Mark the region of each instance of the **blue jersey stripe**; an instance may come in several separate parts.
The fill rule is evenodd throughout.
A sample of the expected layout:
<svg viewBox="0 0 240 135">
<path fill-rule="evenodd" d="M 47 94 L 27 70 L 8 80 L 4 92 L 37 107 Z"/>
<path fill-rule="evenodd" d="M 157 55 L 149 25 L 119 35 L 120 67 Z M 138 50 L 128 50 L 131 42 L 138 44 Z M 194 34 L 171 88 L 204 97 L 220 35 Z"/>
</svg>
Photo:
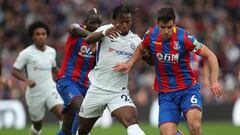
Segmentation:
<svg viewBox="0 0 240 135">
<path fill-rule="evenodd" d="M 164 62 L 164 67 L 165 73 L 167 73 L 168 80 L 168 84 L 169 88 L 173 89 L 176 88 L 177 88 L 176 79 L 176 77 L 173 73 L 172 67 L 172 63 L 171 62 L 167 63 L 169 62 Z M 164 40 L 162 44 L 163 46 L 162 53 L 166 55 L 167 54 L 171 54 L 170 49 L 171 45 L 170 44 L 171 40 L 165 40 L 165 42 Z"/>
<path fill-rule="evenodd" d="M 64 73 L 69 73 L 71 74 L 67 76 L 72 76 L 73 74 L 74 68 L 77 61 L 78 53 L 82 45 L 83 39 L 84 38 L 80 38 L 75 44 L 73 48 L 73 50 L 70 58 L 67 64 L 67 67 L 69 67 L 65 70 L 69 70 L 68 71 Z M 72 64 L 74 65 L 71 65 Z"/>
<path fill-rule="evenodd" d="M 185 86 L 187 86 L 191 85 L 192 81 L 190 80 L 192 80 L 190 75 L 189 72 L 191 71 L 188 71 L 186 59 L 184 58 L 179 60 L 181 60 L 179 63 L 181 72 L 184 80 Z M 183 44 L 180 49 L 180 51 L 184 52 L 186 51 L 184 40 L 184 34 L 185 34 L 183 29 L 179 29 L 178 27 L 177 31 L 178 29 L 177 39 L 183 42 Z M 187 56 L 182 56 L 185 57 Z"/>
<path fill-rule="evenodd" d="M 158 59 L 156 53 L 156 45 L 152 42 L 150 42 L 150 45 L 151 51 L 153 55 L 152 55 L 154 58 L 153 57 L 154 61 L 155 68 L 157 80 L 156 79 L 157 83 L 158 81 L 159 89 L 162 89 L 161 79 L 160 77 L 160 73 L 158 63 Z M 158 36 L 159 31 L 160 30 L 156 27 L 155 26 L 152 32 L 150 37 L 150 41 L 156 41 Z"/>
</svg>

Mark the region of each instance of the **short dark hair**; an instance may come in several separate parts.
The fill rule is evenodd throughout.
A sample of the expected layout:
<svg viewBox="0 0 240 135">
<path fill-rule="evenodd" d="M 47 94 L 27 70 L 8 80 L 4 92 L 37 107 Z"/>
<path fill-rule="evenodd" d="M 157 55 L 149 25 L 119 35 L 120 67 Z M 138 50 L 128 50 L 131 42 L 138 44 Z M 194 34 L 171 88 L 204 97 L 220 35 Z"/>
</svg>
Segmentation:
<svg viewBox="0 0 240 135">
<path fill-rule="evenodd" d="M 132 16 L 135 12 L 132 6 L 128 5 L 125 5 L 121 4 L 119 5 L 113 9 L 113 12 L 112 19 L 115 20 L 120 16 L 125 13 L 130 13 Z"/>
<path fill-rule="evenodd" d="M 50 33 L 50 31 L 49 26 L 45 23 L 41 21 L 37 21 L 33 22 L 33 23 L 29 25 L 28 29 L 28 33 L 30 37 L 32 37 L 35 30 L 35 29 L 40 28 L 44 28 L 46 31 L 48 36 Z"/>
<path fill-rule="evenodd" d="M 162 22 L 166 23 L 171 20 L 175 21 L 176 15 L 175 16 L 175 11 L 173 7 L 163 7 L 159 9 L 157 13 L 157 21 L 159 22 L 160 21 L 164 21 Z"/>
<path fill-rule="evenodd" d="M 96 8 L 92 8 L 94 9 L 89 10 L 87 13 L 86 17 L 84 21 L 86 23 L 89 19 L 91 15 L 97 15 L 101 16 L 99 12 Z M 101 19 L 100 21 L 102 22 Z"/>
</svg>

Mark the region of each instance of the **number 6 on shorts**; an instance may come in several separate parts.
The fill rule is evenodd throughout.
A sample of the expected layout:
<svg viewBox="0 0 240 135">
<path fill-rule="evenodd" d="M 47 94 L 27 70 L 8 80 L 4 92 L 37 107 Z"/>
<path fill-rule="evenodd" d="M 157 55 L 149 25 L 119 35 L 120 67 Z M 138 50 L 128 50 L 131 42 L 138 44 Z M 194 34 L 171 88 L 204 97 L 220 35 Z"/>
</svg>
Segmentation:
<svg viewBox="0 0 240 135">
<path fill-rule="evenodd" d="M 196 102 L 197 104 L 197 99 L 194 97 L 197 95 L 193 95 L 191 98 L 191 103 L 195 104 Z"/>
</svg>

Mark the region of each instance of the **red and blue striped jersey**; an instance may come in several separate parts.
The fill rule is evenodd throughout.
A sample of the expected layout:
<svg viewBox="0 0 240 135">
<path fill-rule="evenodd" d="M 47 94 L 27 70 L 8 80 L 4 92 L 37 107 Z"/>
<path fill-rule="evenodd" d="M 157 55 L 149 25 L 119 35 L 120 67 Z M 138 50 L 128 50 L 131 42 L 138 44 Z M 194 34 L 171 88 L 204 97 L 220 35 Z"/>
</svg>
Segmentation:
<svg viewBox="0 0 240 135">
<path fill-rule="evenodd" d="M 89 86 L 88 72 L 89 73 L 91 69 L 92 70 L 96 63 L 95 58 L 95 50 L 96 46 L 87 44 L 84 38 L 80 36 L 78 37 L 74 37 L 69 34 L 67 40 L 64 57 L 63 60 L 60 70 L 58 74 L 57 79 L 63 78 L 63 77 L 71 79 L 76 82 L 81 86 L 88 88 Z"/>
<path fill-rule="evenodd" d="M 193 86 L 196 82 L 196 77 L 190 66 L 190 54 L 191 52 L 199 54 L 203 45 L 199 42 L 187 31 L 183 29 L 178 27 L 174 27 L 174 31 L 172 37 L 169 39 L 162 39 L 158 26 L 150 28 L 146 33 L 143 38 L 142 47 L 147 48 L 145 47 L 150 47 L 151 52 L 152 54 L 155 67 L 156 74 L 155 78 L 154 87 L 153 89 L 159 92 L 169 92 L 173 91 L 180 90 Z"/>
</svg>

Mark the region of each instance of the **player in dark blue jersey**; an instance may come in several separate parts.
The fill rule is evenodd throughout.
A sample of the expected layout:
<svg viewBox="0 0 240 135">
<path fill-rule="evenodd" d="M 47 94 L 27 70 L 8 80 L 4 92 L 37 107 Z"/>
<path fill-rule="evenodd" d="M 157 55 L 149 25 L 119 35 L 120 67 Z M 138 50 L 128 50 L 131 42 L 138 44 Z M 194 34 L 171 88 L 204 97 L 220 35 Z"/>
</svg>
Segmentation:
<svg viewBox="0 0 240 135">
<path fill-rule="evenodd" d="M 189 32 L 184 29 L 177 27 L 175 23 L 175 10 L 171 7 L 163 7 L 158 11 L 157 26 L 150 28 L 146 33 L 143 40 L 142 44 L 138 47 L 133 56 L 130 60 L 124 63 L 116 64 L 115 68 L 114 66 L 115 71 L 121 71 L 123 70 L 125 74 L 130 70 L 132 66 L 144 52 L 144 48 L 149 48 L 151 53 L 155 68 L 156 72 L 155 82 L 154 86 L 154 90 L 159 92 L 158 96 L 159 104 L 159 124 L 161 135 L 175 135 L 176 133 L 177 125 L 180 119 L 182 111 L 185 115 L 187 121 L 189 129 L 191 135 L 201 135 L 202 133 L 201 127 L 202 113 L 202 107 L 201 96 L 199 91 L 200 87 L 192 70 L 190 66 L 190 53 L 192 52 L 205 57 L 208 61 L 210 68 L 211 73 L 210 76 L 211 85 L 211 89 L 215 96 L 219 97 L 221 94 L 221 90 L 220 85 L 218 81 L 218 74 L 219 68 L 217 59 L 213 52 L 209 50 L 206 46 L 196 40 Z"/>
<path fill-rule="evenodd" d="M 65 53 L 61 67 L 57 77 L 57 89 L 64 101 L 64 111 L 63 109 L 64 116 L 63 125 L 61 131 L 59 131 L 58 135 L 70 135 L 74 134 L 75 135 L 77 130 L 79 121 L 78 114 L 83 98 L 87 91 L 89 85 L 88 74 L 91 69 L 95 66 L 95 51 L 96 45 L 88 44 L 85 41 L 85 37 L 91 32 L 95 31 L 100 25 L 102 21 L 102 17 L 95 8 L 88 12 L 87 16 L 84 22 L 84 26 L 82 27 L 78 24 L 72 24 L 71 26 L 66 45 Z"/>
</svg>

